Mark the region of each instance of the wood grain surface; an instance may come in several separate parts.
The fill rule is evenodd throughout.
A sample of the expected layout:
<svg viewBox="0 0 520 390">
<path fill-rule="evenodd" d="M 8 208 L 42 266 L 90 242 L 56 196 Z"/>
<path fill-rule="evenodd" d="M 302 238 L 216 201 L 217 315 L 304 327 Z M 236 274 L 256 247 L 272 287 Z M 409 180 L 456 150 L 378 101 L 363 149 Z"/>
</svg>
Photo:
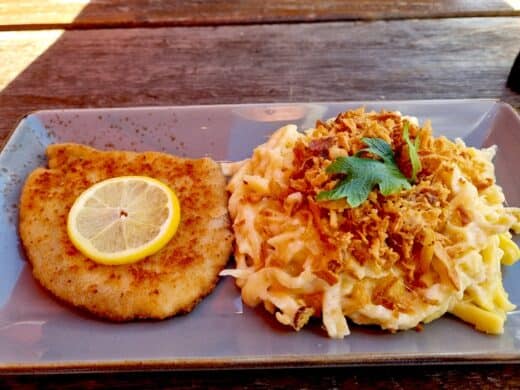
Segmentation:
<svg viewBox="0 0 520 390">
<path fill-rule="evenodd" d="M 520 388 L 520 377 L 517 366 L 511 365 L 471 366 L 364 367 L 308 369 L 252 370 L 199 372 L 179 372 L 104 374 L 83 374 L 39 376 L 0 376 L 0 388 L 77 389 L 137 389 L 141 390 L 166 388 L 183 389 L 260 389 L 265 390 L 288 389 L 382 389 L 387 390 L 420 389 L 429 390 L 446 389 L 465 390 L 472 389 L 499 390 Z"/>
<path fill-rule="evenodd" d="M 238 24 L 343 20 L 360 20 L 483 16 L 507 16 L 520 15 L 520 10 L 513 8 L 507 0 L 403 0 L 329 0 L 325 1 L 305 0 L 214 0 L 210 1 L 190 0 L 172 1 L 158 0 L 25 0 L 1 0 L 0 5 L 0 28 L 6 30 L 18 29 L 65 28 L 77 28 L 154 26 Z"/>
<path fill-rule="evenodd" d="M 45 31 L 26 32 L 22 34 L 0 33 L 0 43 L 4 34 L 11 34 L 0 47 L 0 63 L 10 64 L 14 59 L 32 55 L 40 40 L 56 41 L 12 81 L 6 80 L 10 73 L 0 73 L 0 85 L 8 84 L 0 93 L 0 140 L 4 139 L 25 113 L 44 108 L 105 107 L 268 102 L 469 98 L 498 98 L 520 108 L 520 96 L 506 88 L 505 83 L 510 68 L 519 49 L 520 23 L 518 18 L 463 18 L 459 19 L 361 22 L 339 22 L 312 24 L 262 25 L 183 28 L 122 29 L 66 31 L 56 40 L 56 33 Z"/>
</svg>

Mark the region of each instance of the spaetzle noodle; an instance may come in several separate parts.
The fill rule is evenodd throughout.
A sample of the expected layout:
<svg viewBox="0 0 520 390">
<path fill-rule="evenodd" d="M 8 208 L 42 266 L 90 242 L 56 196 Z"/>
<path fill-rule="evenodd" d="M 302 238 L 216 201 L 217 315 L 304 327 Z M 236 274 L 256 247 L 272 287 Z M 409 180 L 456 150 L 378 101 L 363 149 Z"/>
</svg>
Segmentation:
<svg viewBox="0 0 520 390">
<path fill-rule="evenodd" d="M 230 192 L 229 209 L 236 238 L 235 253 L 236 267 L 221 273 L 235 277 L 245 303 L 251 306 L 262 304 L 281 323 L 299 330 L 313 317 L 320 317 L 329 337 L 341 338 L 349 334 L 347 319 L 358 324 L 372 324 L 391 331 L 413 328 L 436 319 L 448 312 L 475 326 L 480 331 L 495 334 L 502 333 L 507 313 L 514 309 L 502 285 L 501 264 L 512 265 L 520 256 L 520 251 L 508 230 L 519 230 L 519 209 L 504 206 L 504 194 L 496 183 L 492 161 L 496 148 L 480 149 L 465 146 L 462 140 L 451 141 L 444 137 L 432 137 L 430 123 L 423 124 L 395 112 L 365 112 L 363 108 L 343 113 L 302 133 L 293 124 L 283 127 L 274 133 L 266 143 L 257 147 L 249 160 L 235 166 L 228 187 Z M 344 199 L 318 202 L 315 196 L 321 191 L 332 189 L 339 179 L 324 170 L 336 157 L 353 155 L 364 148 L 362 137 L 381 138 L 391 145 L 401 171 L 409 174 L 411 167 L 403 134 L 404 121 L 409 123 L 410 138 L 419 140 L 419 156 L 422 167 L 412 188 L 385 197 L 375 188 L 359 207 L 352 208 Z"/>
</svg>

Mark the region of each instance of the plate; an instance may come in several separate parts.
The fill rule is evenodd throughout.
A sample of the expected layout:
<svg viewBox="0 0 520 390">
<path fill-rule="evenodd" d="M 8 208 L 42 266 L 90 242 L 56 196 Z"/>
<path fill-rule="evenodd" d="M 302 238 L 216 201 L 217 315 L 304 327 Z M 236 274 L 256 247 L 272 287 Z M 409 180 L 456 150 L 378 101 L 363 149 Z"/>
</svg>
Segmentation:
<svg viewBox="0 0 520 390">
<path fill-rule="evenodd" d="M 411 330 L 390 334 L 371 327 L 351 326 L 352 334 L 342 340 L 329 339 L 317 321 L 297 333 L 279 324 L 262 310 L 243 306 L 232 278 L 223 278 L 213 293 L 205 299 L 189 314 L 162 321 L 150 321 L 116 324 L 99 320 L 59 302 L 37 284 L 24 257 L 17 234 L 17 202 L 25 177 L 37 166 L 45 164 L 44 153 L 46 145 L 57 142 L 79 142 L 103 149 L 156 150 L 191 157 L 210 156 L 217 160 L 238 160 L 248 157 L 255 146 L 265 141 L 268 135 L 283 124 L 294 123 L 301 128 L 312 127 L 316 119 L 326 119 L 344 110 L 364 106 L 368 109 L 389 109 L 416 116 L 422 121 L 430 119 L 437 135 L 443 134 L 451 138 L 460 137 L 473 146 L 499 145 L 495 161 L 498 181 L 503 187 L 510 205 L 520 206 L 520 176 L 517 172 L 520 161 L 520 119 L 509 105 L 492 100 L 448 100 L 438 101 L 350 102 L 270 104 L 39 111 L 26 116 L 14 131 L 0 154 L 0 276 L 0 372 L 53 372 L 161 369 L 182 369 L 389 364 L 413 364 L 463 362 L 520 362 L 520 311 L 510 313 L 502 336 L 491 336 L 480 333 L 461 321 L 448 315 L 425 326 L 421 332 Z M 513 282 L 520 279 L 520 266 L 504 269 L 505 286 L 513 303 L 520 305 L 520 284 Z"/>
</svg>

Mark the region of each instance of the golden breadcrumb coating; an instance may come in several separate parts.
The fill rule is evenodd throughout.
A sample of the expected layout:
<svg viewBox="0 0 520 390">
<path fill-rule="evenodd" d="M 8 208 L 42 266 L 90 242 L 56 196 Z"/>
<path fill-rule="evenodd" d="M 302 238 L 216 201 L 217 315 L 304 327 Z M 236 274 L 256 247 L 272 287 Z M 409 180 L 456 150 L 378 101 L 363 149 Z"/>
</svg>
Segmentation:
<svg viewBox="0 0 520 390">
<path fill-rule="evenodd" d="M 47 147 L 49 168 L 38 168 L 28 176 L 21 195 L 19 228 L 22 242 L 36 278 L 42 285 L 60 299 L 102 317 L 117 321 L 149 318 L 162 319 L 181 312 L 189 312 L 199 300 L 211 292 L 217 281 L 219 271 L 226 265 L 232 249 L 232 237 L 226 205 L 225 179 L 217 163 L 208 158 L 192 160 L 155 152 L 138 153 L 121 151 L 99 151 L 89 147 L 75 144 L 58 144 Z M 66 221 L 69 210 L 77 197 L 90 186 L 108 178 L 127 175 L 140 175 L 155 178 L 170 186 L 176 193 L 181 205 L 181 221 L 176 235 L 158 252 L 136 263 L 124 265 L 103 265 L 89 260 L 74 247 L 67 234 Z"/>
</svg>

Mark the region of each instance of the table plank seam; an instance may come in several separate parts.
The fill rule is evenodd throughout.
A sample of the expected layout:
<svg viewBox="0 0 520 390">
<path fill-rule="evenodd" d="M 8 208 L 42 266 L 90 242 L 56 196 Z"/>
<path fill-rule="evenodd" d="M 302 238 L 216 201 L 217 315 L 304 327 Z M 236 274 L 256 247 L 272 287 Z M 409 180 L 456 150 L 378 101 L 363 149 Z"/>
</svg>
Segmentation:
<svg viewBox="0 0 520 390">
<path fill-rule="evenodd" d="M 520 16 L 520 10 L 504 10 L 491 12 L 483 11 L 470 12 L 463 14 L 458 14 L 454 12 L 428 15 L 401 16 L 391 15 L 381 18 L 376 15 L 372 17 L 331 17 L 309 18 L 299 16 L 293 18 L 289 17 L 230 20 L 224 18 L 218 19 L 193 21 L 187 20 L 153 21 L 142 21 L 138 22 L 130 21 L 80 22 L 74 21 L 70 23 L 39 23 L 17 24 L 0 24 L 0 31 L 14 31 L 53 30 L 57 29 L 64 30 L 84 30 L 125 28 L 126 29 L 149 28 L 190 27 L 246 26 L 263 25 L 317 24 L 321 23 L 344 22 L 404 21 L 423 20 L 463 19 L 478 18 L 496 18 L 515 17 Z"/>
</svg>

